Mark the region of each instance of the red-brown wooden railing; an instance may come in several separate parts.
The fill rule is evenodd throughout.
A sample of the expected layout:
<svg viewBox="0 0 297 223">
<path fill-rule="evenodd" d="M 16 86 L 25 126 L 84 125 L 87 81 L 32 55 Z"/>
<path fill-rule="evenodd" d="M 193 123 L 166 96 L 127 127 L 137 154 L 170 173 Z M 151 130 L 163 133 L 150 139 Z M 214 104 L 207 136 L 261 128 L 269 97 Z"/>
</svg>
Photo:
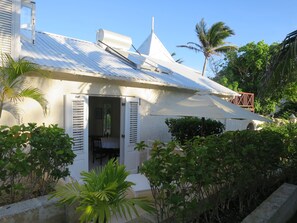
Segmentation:
<svg viewBox="0 0 297 223">
<path fill-rule="evenodd" d="M 241 96 L 235 96 L 235 98 L 231 99 L 230 102 L 243 108 L 250 110 L 252 112 L 254 112 L 254 94 L 252 93 L 240 92 Z"/>
</svg>

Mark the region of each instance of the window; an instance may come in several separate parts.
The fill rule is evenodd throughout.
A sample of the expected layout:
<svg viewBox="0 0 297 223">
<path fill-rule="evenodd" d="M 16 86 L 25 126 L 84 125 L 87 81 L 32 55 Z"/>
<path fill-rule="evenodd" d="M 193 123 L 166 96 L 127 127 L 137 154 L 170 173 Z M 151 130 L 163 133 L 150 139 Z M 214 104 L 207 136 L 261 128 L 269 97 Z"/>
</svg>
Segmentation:
<svg viewBox="0 0 297 223">
<path fill-rule="evenodd" d="M 32 41 L 34 44 L 35 36 L 35 3 L 36 2 L 24 0 L 26 1 L 22 1 L 21 12 L 21 37 L 26 40 L 28 41 Z"/>
</svg>

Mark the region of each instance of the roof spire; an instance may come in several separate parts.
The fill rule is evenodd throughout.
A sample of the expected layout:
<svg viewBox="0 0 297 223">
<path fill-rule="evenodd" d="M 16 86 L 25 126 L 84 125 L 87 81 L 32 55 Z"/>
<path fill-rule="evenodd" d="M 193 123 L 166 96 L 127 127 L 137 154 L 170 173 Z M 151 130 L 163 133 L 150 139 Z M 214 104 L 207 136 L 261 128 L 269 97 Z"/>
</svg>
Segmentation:
<svg viewBox="0 0 297 223">
<path fill-rule="evenodd" d="M 151 32 L 154 33 L 154 16 L 152 16 L 152 25 Z"/>
</svg>

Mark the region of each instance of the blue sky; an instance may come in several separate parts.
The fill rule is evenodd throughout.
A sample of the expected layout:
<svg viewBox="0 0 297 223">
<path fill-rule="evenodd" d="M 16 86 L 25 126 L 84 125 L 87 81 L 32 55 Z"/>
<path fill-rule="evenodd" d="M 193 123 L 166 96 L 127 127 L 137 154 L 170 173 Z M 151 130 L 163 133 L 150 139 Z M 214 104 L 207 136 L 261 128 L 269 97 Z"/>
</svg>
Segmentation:
<svg viewBox="0 0 297 223">
<path fill-rule="evenodd" d="M 83 1 L 57 0 L 36 0 L 36 29 L 40 31 L 44 31 L 63 35 L 94 42 L 96 38 L 96 30 L 102 28 L 125 35 L 130 36 L 137 49 L 150 33 L 152 15 L 155 19 L 155 33 L 163 43 L 170 53 L 175 52 L 178 58 L 182 58 L 185 65 L 192 67 L 198 70 L 202 70 L 203 62 L 203 55 L 184 48 L 176 48 L 177 45 L 184 44 L 190 41 L 197 42 L 195 34 L 195 26 L 203 17 L 208 25 L 219 21 L 223 21 L 235 31 L 235 35 L 227 40 L 238 46 L 242 46 L 252 41 L 257 42 L 263 40 L 269 44 L 282 41 L 288 33 L 297 29 L 297 0 L 291 0 L 284 1 L 272 0 L 208 0 L 204 1 L 196 0 L 128 0 L 124 1 L 116 0 L 87 0 Z M 212 73 L 209 70 L 208 76 Z"/>
</svg>

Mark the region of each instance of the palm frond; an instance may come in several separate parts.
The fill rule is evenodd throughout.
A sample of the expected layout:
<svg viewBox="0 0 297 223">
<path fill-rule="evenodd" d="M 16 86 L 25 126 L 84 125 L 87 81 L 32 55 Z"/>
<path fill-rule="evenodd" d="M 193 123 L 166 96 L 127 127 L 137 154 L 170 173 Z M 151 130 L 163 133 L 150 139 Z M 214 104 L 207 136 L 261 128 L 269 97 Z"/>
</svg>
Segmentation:
<svg viewBox="0 0 297 223">
<path fill-rule="evenodd" d="M 5 54 L 5 55 L 7 62 L 5 68 L 4 68 L 7 75 L 7 79 L 9 83 L 11 83 L 17 79 L 19 78 L 24 79 L 24 74 L 31 72 L 40 72 L 40 70 L 37 64 L 34 63 L 27 60 L 25 59 L 27 58 L 21 58 L 17 60 L 14 60 L 9 54 Z"/>
<path fill-rule="evenodd" d="M 38 102 L 43 109 L 45 115 L 47 112 L 46 108 L 47 102 L 40 90 L 36 88 L 29 87 L 24 89 L 25 81 L 25 74 L 30 73 L 36 73 L 40 74 L 45 77 L 40 71 L 38 65 L 29 61 L 25 58 L 21 58 L 15 61 L 9 54 L 1 54 L 2 58 L 2 65 L 0 68 L 0 93 L 1 97 L 0 100 L 0 104 L 10 101 L 15 102 L 15 103 L 21 101 L 26 97 L 30 98 Z M 1 118 L 2 109 L 0 112 L 0 116 Z"/>
<path fill-rule="evenodd" d="M 13 98 L 10 100 L 15 100 L 15 101 L 19 100 L 23 100 L 23 98 L 29 98 L 34 100 L 38 102 L 41 106 L 44 111 L 45 115 L 47 112 L 47 103 L 48 103 L 44 96 L 44 94 L 37 88 L 36 88 L 29 87 L 22 90 Z"/>
<path fill-rule="evenodd" d="M 177 45 L 177 47 L 187 48 L 191 50 L 194 50 L 196 52 L 202 52 L 201 47 L 200 46 L 196 47 L 198 46 L 193 46 L 188 43 L 188 45 Z"/>
<path fill-rule="evenodd" d="M 199 40 L 202 46 L 204 46 L 204 47 L 209 45 L 209 41 L 207 37 L 208 30 L 207 32 L 207 26 L 203 18 L 202 18 L 198 24 L 197 22 L 195 29 L 197 37 Z"/>
<path fill-rule="evenodd" d="M 207 35 L 209 40 L 209 41 L 213 47 L 226 44 L 224 41 L 227 38 L 235 34 L 233 30 L 222 22 L 218 22 L 214 24 L 213 24 L 208 31 Z"/>
<path fill-rule="evenodd" d="M 279 49 L 272 58 L 269 66 L 263 78 L 262 83 L 261 89 L 267 89 L 266 93 L 267 92 L 275 92 L 284 90 L 287 85 L 293 82 L 297 81 L 297 29 L 295 32 L 289 33 L 283 41 L 279 46 Z M 265 92 L 261 92 L 261 96 L 265 96 Z"/>
<path fill-rule="evenodd" d="M 220 46 L 213 48 L 213 51 L 220 54 L 221 53 L 225 53 L 231 50 L 236 50 L 237 48 L 237 46 L 231 45 L 222 45 L 224 46 Z"/>
<path fill-rule="evenodd" d="M 13 105 L 9 102 L 5 102 L 3 105 L 3 110 L 9 112 L 14 118 L 18 120 L 19 118 L 20 109 L 17 106 Z"/>
<path fill-rule="evenodd" d="M 50 199 L 51 199 L 54 197 L 58 199 L 61 204 L 73 205 L 75 203 L 79 201 L 82 189 L 82 187 L 78 182 L 74 181 L 75 182 L 67 183 L 67 184 L 62 186 L 60 185 L 56 187 L 56 191 L 51 194 Z"/>
</svg>

